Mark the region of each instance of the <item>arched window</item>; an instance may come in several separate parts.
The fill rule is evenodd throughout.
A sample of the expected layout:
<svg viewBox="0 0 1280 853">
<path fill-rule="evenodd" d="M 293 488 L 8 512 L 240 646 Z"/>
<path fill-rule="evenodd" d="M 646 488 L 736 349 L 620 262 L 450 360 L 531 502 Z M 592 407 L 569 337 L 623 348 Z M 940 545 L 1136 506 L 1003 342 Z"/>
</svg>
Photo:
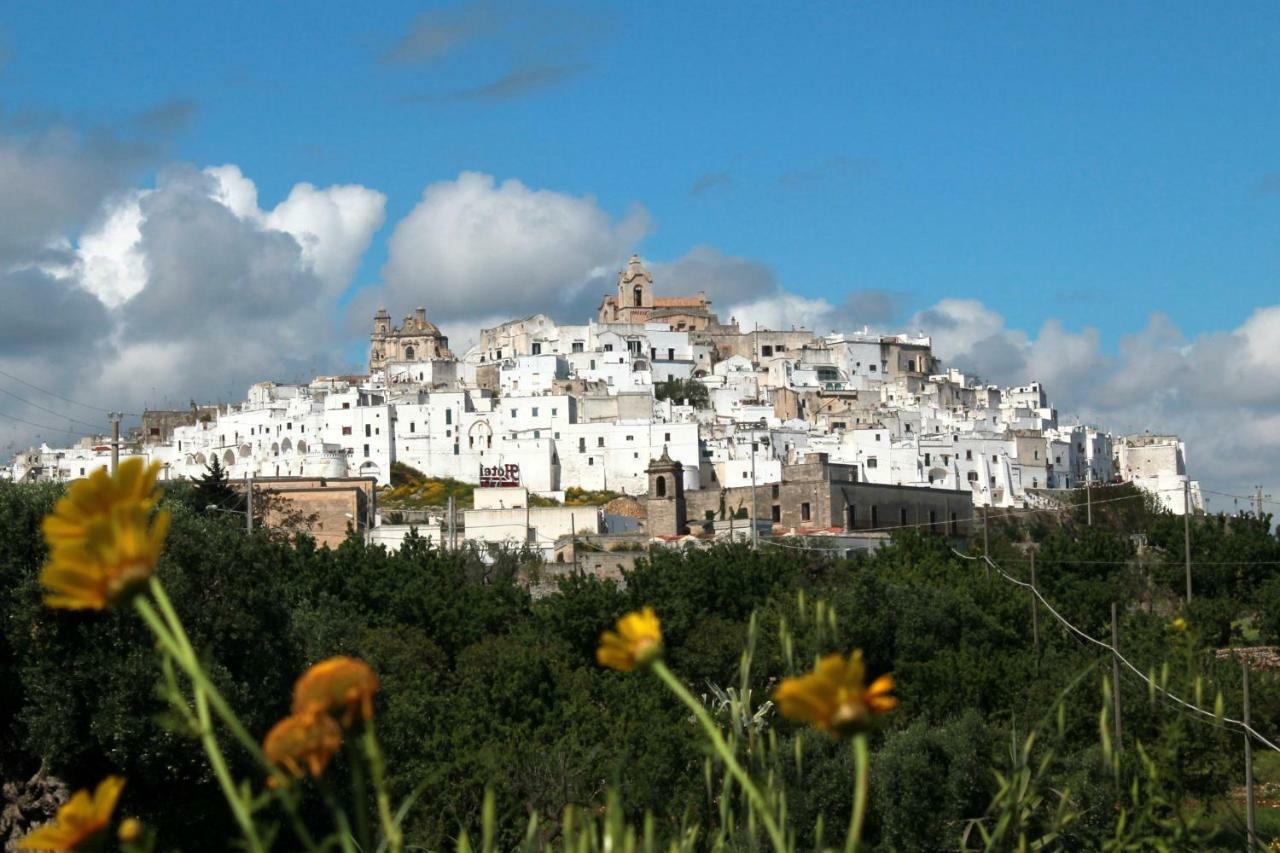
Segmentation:
<svg viewBox="0 0 1280 853">
<path fill-rule="evenodd" d="M 410 345 L 405 347 L 405 360 L 410 361 L 414 360 L 415 352 L 414 347 Z"/>
<path fill-rule="evenodd" d="M 658 497 L 665 497 L 667 492 L 666 483 L 666 477 L 658 477 L 656 484 L 656 492 Z"/>
<path fill-rule="evenodd" d="M 636 286 L 634 289 L 634 307 L 641 307 L 643 298 L 643 290 L 641 286 Z"/>
</svg>

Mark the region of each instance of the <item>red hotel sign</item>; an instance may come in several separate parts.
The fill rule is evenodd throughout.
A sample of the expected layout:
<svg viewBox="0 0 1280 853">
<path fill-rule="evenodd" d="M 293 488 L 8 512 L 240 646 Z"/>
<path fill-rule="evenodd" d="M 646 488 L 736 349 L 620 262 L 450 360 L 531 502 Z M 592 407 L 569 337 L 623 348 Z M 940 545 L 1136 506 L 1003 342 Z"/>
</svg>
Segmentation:
<svg viewBox="0 0 1280 853">
<path fill-rule="evenodd" d="M 479 487 L 484 488 L 507 487 L 518 487 L 520 483 L 520 470 L 518 464 L 504 464 L 506 465 L 480 466 Z"/>
</svg>

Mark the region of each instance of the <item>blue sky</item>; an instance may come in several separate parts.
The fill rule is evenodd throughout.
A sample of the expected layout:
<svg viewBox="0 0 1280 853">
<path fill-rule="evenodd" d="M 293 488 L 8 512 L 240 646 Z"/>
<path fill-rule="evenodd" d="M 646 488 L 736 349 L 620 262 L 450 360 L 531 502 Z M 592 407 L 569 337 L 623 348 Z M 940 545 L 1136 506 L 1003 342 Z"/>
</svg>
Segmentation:
<svg viewBox="0 0 1280 853">
<path fill-rule="evenodd" d="M 0 10 L 0 307 L 0 369 L 105 408 L 241 399 L 249 382 L 359 369 L 377 304 L 400 316 L 422 303 L 462 350 L 478 327 L 536 311 L 583 321 L 632 250 L 646 256 L 660 292 L 706 289 L 722 314 L 764 324 L 927 331 L 946 362 L 998 383 L 1042 380 L 1061 412 L 1118 431 L 1175 431 L 1188 440 L 1193 472 L 1230 491 L 1280 479 L 1280 51 L 1280 7 L 1273 3 L 798 4 L 714 3 L 481 3 L 438 4 L 9 3 Z M 48 423 L 50 412 L 1 407 L 0 448 L 31 441 L 35 433 L 12 418 Z"/>
<path fill-rule="evenodd" d="M 701 243 L 768 263 L 787 287 L 807 296 L 867 287 L 901 294 L 903 315 L 947 296 L 970 296 L 999 307 L 1012 324 L 1033 328 L 1052 315 L 1069 327 L 1096 324 L 1107 341 L 1141 327 L 1152 310 L 1165 311 L 1188 333 L 1236 325 L 1272 294 L 1280 256 L 1280 51 L 1274 50 L 1280 9 L 1273 4 L 919 4 L 905 11 L 896 4 L 655 4 L 562 6 L 512 25 L 518 32 L 462 38 L 436 59 L 398 62 L 392 52 L 428 8 L 477 9 L 406 4 L 133 4 L 13 4 L 0 21 L 11 59 L 0 75 L 0 102 L 10 117 L 51 112 L 99 127 L 176 100 L 191 103 L 191 122 L 172 139 L 171 156 L 199 165 L 235 162 L 259 187 L 264 207 L 283 198 L 294 183 L 361 183 L 387 194 L 387 221 L 361 265 L 358 285 L 377 280 L 391 225 L 412 208 L 425 185 L 469 169 L 573 194 L 592 194 L 610 212 L 643 203 L 656 226 L 640 247 L 646 255 L 670 259 Z M 528 89 L 486 99 L 475 90 L 528 69 Z"/>
</svg>

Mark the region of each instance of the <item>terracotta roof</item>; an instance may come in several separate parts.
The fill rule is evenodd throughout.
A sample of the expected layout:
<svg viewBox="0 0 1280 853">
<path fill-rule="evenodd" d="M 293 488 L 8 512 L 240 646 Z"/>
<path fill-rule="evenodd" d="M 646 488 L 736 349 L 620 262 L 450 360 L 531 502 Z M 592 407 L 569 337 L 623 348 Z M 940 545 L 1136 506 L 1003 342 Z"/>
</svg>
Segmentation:
<svg viewBox="0 0 1280 853">
<path fill-rule="evenodd" d="M 654 307 L 705 307 L 706 301 L 704 298 L 695 296 L 691 297 L 654 297 Z"/>
</svg>

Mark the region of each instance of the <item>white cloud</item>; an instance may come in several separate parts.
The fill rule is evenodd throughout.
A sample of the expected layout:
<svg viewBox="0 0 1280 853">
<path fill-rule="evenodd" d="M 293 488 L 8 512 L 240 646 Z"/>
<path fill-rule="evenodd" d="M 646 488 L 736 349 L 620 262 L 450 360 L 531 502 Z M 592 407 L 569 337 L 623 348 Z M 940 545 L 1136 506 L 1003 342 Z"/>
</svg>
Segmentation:
<svg viewBox="0 0 1280 853">
<path fill-rule="evenodd" d="M 104 220 L 98 227 L 83 234 L 75 251 L 80 284 L 109 307 L 117 307 L 144 288 L 147 280 L 146 259 L 140 249 L 142 215 L 140 201 L 147 191 L 134 190 L 125 194 L 109 207 Z"/>
<path fill-rule="evenodd" d="M 593 282 L 601 293 L 612 284 L 612 275 L 651 225 L 647 212 L 637 206 L 617 221 L 591 198 L 534 189 L 513 178 L 498 184 L 491 175 L 465 171 L 456 179 L 428 185 L 419 204 L 397 225 L 389 241 L 389 258 L 383 270 L 387 300 L 394 313 L 419 305 L 426 305 L 429 316 L 443 320 L 484 317 L 499 313 L 512 317 L 540 311 L 554 314 L 569 310 L 579 315 L 601 295 L 587 288 Z"/>
<path fill-rule="evenodd" d="M 805 328 L 821 335 L 833 330 L 833 325 L 837 313 L 835 308 L 824 298 L 809 298 L 781 290 L 773 294 L 748 302 L 728 305 L 721 313 L 722 321 L 727 322 L 731 317 L 737 320 L 740 327 L 745 330 L 756 328 L 780 329 Z"/>
</svg>

